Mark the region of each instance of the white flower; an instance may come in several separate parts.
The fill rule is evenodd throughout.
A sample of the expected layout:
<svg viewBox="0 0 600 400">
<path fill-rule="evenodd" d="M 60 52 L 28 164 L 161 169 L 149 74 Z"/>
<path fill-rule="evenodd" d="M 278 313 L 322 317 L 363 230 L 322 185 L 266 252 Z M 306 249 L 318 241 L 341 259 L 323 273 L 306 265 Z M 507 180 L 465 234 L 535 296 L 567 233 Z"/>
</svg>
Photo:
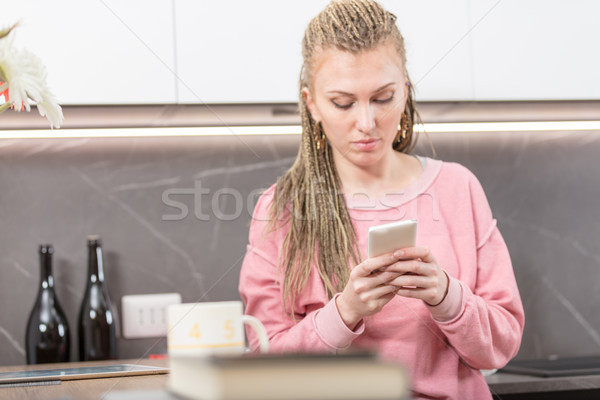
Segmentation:
<svg viewBox="0 0 600 400">
<path fill-rule="evenodd" d="M 29 51 L 13 48 L 13 38 L 10 34 L 0 39 L 0 81 L 4 82 L 0 86 L 0 93 L 4 92 L 5 102 L 13 105 L 18 112 L 24 107 L 28 111 L 32 110 L 30 104 L 36 104 L 41 116 L 46 116 L 52 127 L 59 128 L 63 120 L 63 113 L 54 96 L 46 85 L 46 70 L 39 57 Z"/>
</svg>

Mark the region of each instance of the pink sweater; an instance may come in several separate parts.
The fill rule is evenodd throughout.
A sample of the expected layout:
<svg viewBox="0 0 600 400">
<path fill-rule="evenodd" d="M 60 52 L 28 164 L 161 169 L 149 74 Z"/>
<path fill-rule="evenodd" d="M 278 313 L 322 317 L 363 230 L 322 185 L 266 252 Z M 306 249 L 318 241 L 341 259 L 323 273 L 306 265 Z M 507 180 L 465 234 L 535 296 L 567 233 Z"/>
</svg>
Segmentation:
<svg viewBox="0 0 600 400">
<path fill-rule="evenodd" d="M 448 295 L 442 304 L 432 308 L 419 300 L 397 296 L 377 314 L 366 318 L 351 332 L 341 320 L 334 301 L 327 298 L 316 268 L 311 273 L 306 289 L 297 298 L 294 306 L 295 322 L 282 307 L 282 274 L 277 265 L 285 233 L 283 229 L 264 235 L 274 187 L 270 188 L 258 201 L 250 228 L 249 243 L 240 276 L 240 294 L 246 306 L 246 313 L 260 319 L 269 333 L 271 352 L 321 351 L 332 352 L 350 347 L 374 349 L 384 358 L 402 362 L 410 372 L 415 397 L 426 399 L 491 399 L 490 391 L 479 370 L 503 367 L 519 350 L 524 322 L 524 314 L 508 251 L 494 219 L 481 185 L 472 173 L 461 165 L 427 159 L 425 170 L 419 179 L 400 193 L 376 200 L 346 198 L 363 257 L 367 254 L 367 233 L 370 226 L 397 220 L 414 218 L 418 220 L 417 244 L 428 247 L 451 279 Z M 249 330 L 248 336 L 252 349 L 258 348 L 257 339 Z"/>
</svg>

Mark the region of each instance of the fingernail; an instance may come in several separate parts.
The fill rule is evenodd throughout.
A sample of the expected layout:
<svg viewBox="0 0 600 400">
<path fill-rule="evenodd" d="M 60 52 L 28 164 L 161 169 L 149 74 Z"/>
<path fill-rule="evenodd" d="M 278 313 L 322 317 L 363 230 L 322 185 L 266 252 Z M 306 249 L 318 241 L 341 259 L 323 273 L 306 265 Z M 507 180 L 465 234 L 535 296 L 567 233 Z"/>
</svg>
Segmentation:
<svg viewBox="0 0 600 400">
<path fill-rule="evenodd" d="M 397 251 L 392 255 L 396 258 L 399 258 L 404 255 L 404 251 L 400 250 L 398 251 Z"/>
</svg>

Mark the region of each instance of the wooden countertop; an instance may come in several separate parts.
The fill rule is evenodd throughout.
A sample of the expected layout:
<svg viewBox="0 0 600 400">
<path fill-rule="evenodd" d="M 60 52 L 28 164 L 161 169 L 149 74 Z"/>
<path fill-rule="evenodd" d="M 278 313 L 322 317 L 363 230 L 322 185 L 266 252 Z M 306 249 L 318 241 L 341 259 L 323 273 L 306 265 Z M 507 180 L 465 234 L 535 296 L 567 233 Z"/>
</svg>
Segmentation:
<svg viewBox="0 0 600 400">
<path fill-rule="evenodd" d="M 0 386 L 0 398 L 8 400 L 22 400 L 26 399 L 47 400 L 73 400 L 102 399 L 111 393 L 128 390 L 149 390 L 164 389 L 168 379 L 168 374 L 148 375 L 87 379 L 63 381 L 59 384 L 46 384 L 30 386 Z M 0 367 L 0 372 L 9 372 L 13 371 L 70 368 L 84 366 L 89 366 L 123 364 L 133 364 L 168 367 L 168 360 L 164 359 L 155 360 L 145 359 L 137 360 L 121 360 L 63 363 Z"/>
</svg>

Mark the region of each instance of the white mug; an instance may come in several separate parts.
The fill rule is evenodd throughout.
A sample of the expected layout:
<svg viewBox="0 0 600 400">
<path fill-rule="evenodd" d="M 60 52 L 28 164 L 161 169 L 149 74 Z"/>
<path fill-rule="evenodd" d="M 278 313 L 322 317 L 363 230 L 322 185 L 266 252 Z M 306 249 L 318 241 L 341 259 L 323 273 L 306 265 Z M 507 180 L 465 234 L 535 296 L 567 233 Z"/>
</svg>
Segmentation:
<svg viewBox="0 0 600 400">
<path fill-rule="evenodd" d="M 242 354 L 247 351 L 245 344 L 244 322 L 250 325 L 258 335 L 261 353 L 266 353 L 268 349 L 268 337 L 265 329 L 261 322 L 255 317 L 243 314 L 243 304 L 239 301 L 226 301 L 224 302 L 207 302 L 176 304 L 170 305 L 167 310 L 167 320 L 168 326 L 167 345 L 169 356 L 201 356 L 215 354 Z"/>
</svg>

